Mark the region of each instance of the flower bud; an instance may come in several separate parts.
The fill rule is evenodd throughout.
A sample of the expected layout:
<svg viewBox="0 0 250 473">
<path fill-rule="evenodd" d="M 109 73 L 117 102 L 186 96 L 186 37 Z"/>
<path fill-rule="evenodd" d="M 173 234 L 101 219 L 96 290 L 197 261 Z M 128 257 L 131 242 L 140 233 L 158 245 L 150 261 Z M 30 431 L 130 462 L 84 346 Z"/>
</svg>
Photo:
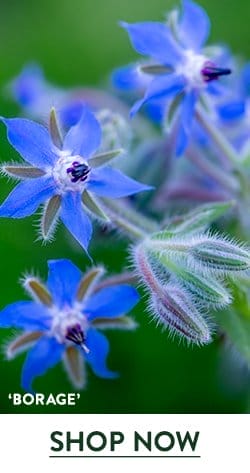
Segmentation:
<svg viewBox="0 0 250 473">
<path fill-rule="evenodd" d="M 169 283 L 166 286 L 159 288 L 158 294 L 153 294 L 151 299 L 152 305 L 156 318 L 162 323 L 168 327 L 171 332 L 187 339 L 187 341 L 200 345 L 211 342 L 211 335 L 209 326 L 205 318 L 201 314 L 184 289 L 176 284 Z"/>
<path fill-rule="evenodd" d="M 104 151 L 122 147 L 128 148 L 132 140 L 132 136 L 131 129 L 128 122 L 124 118 L 121 114 L 112 112 L 107 109 L 102 109 L 96 114 L 102 126 L 102 131 L 103 135 L 102 140 L 102 150 Z"/>
<path fill-rule="evenodd" d="M 192 294 L 200 299 L 200 304 L 209 306 L 210 307 L 222 307 L 229 304 L 231 301 L 231 295 L 221 282 L 212 275 L 207 274 L 205 275 L 199 270 L 199 266 L 196 270 L 188 268 L 187 260 L 184 258 L 180 261 L 175 261 L 175 258 L 171 259 L 171 254 L 164 253 L 148 250 L 148 253 L 152 259 L 153 265 L 157 268 L 159 273 L 165 270 L 171 271 L 174 276 L 179 279 L 182 283 Z"/>
<path fill-rule="evenodd" d="M 211 341 L 210 329 L 206 319 L 203 317 L 193 301 L 192 295 L 178 282 L 171 282 L 170 276 L 165 268 L 160 269 L 155 263 L 141 243 L 135 250 L 134 257 L 137 268 L 146 287 L 151 292 L 151 306 L 153 310 L 155 318 L 169 328 L 171 332 L 185 338 L 190 342 L 198 344 L 205 344 Z"/>
<path fill-rule="evenodd" d="M 248 250 L 241 246 L 240 246 L 233 242 L 216 237 L 212 237 L 208 235 L 202 238 L 191 246 L 189 252 L 195 260 L 208 268 L 221 271 L 240 271 L 250 269 L 250 254 Z"/>
</svg>

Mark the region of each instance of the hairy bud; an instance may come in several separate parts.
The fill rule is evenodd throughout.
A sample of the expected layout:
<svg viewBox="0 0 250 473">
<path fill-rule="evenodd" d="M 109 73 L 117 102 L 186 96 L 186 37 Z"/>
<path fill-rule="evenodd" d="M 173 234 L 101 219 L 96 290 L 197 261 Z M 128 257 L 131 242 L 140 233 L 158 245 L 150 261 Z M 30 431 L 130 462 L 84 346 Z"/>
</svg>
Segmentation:
<svg viewBox="0 0 250 473">
<path fill-rule="evenodd" d="M 163 231 L 154 235 L 144 243 L 149 247 L 170 259 L 181 262 L 186 260 L 188 265 L 194 269 L 207 272 L 215 270 L 225 273 L 235 271 L 243 271 L 250 268 L 250 253 L 248 249 L 227 238 L 207 233 L 195 235 L 171 235 Z"/>
<path fill-rule="evenodd" d="M 194 302 L 191 294 L 179 283 L 170 281 L 166 271 L 160 272 L 158 267 L 154 265 L 147 252 L 144 248 L 142 243 L 135 249 L 134 256 L 135 262 L 142 279 L 151 294 L 151 307 L 154 313 L 154 317 L 164 325 L 168 327 L 171 332 L 185 338 L 188 341 L 199 345 L 209 343 L 211 340 L 210 328 L 208 322 L 202 315 Z"/>
<path fill-rule="evenodd" d="M 194 259 L 200 263 L 205 265 L 209 268 L 224 271 L 240 271 L 250 269 L 250 254 L 248 250 L 241 246 L 240 246 L 233 242 L 216 237 L 205 236 L 190 247 L 190 253 Z"/>
<path fill-rule="evenodd" d="M 182 282 L 183 285 L 195 296 L 200 300 L 200 304 L 209 307 L 222 307 L 228 305 L 231 301 L 231 295 L 227 288 L 213 275 L 203 274 L 197 268 L 196 271 L 192 270 L 188 267 L 187 262 L 183 258 L 182 262 L 173 260 L 171 258 L 168 254 L 157 253 L 156 251 L 148 250 L 148 253 L 151 258 L 155 268 L 158 268 L 159 273 L 164 270 L 169 272 Z"/>
</svg>

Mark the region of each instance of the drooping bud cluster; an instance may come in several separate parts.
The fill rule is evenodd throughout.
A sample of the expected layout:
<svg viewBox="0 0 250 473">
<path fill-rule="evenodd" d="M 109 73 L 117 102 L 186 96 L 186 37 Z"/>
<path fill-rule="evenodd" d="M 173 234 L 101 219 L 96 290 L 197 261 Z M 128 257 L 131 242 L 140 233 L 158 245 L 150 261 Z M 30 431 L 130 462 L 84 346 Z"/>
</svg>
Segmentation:
<svg viewBox="0 0 250 473">
<path fill-rule="evenodd" d="M 181 218 L 179 223 L 172 224 L 165 230 L 153 234 L 139 243 L 134 252 L 134 260 L 138 271 L 151 296 L 151 306 L 155 317 L 173 332 L 196 344 L 202 344 L 211 342 L 211 330 L 212 324 L 208 318 L 207 313 L 213 309 L 221 308 L 230 304 L 232 297 L 224 282 L 225 276 L 236 275 L 250 268 L 250 255 L 247 249 L 227 239 L 204 232 L 204 228 L 208 225 L 213 217 L 223 211 L 223 204 L 215 204 L 213 209 L 211 204 L 204 206 L 188 215 L 184 222 Z"/>
<path fill-rule="evenodd" d="M 154 262 L 141 243 L 136 249 L 134 253 L 134 257 L 137 268 L 143 281 L 150 293 L 150 304 L 154 318 L 164 326 L 168 327 L 171 333 L 183 337 L 188 341 L 199 345 L 211 342 L 210 328 L 209 324 L 199 309 L 195 304 L 192 295 L 178 282 L 174 281 L 163 266 L 161 271 L 155 260 Z"/>
</svg>

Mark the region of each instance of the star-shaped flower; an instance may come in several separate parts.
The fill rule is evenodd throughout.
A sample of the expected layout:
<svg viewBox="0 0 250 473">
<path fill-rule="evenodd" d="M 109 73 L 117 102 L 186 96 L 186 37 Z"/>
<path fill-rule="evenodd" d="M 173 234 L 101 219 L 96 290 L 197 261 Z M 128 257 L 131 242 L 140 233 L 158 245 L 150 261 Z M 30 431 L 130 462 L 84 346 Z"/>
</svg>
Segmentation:
<svg viewBox="0 0 250 473">
<path fill-rule="evenodd" d="M 0 217 L 22 218 L 33 214 L 41 204 L 45 203 L 43 215 L 41 232 L 44 239 L 48 239 L 53 231 L 58 216 L 74 237 L 86 251 L 92 234 L 92 225 L 86 209 L 99 218 L 108 219 L 101 207 L 100 202 L 92 195 L 111 198 L 122 198 L 151 188 L 139 183 L 109 165 L 109 161 L 121 153 L 121 149 L 113 150 L 96 154 L 101 142 L 101 129 L 99 123 L 89 109 L 85 106 L 80 121 L 67 132 L 66 136 L 62 139 L 57 124 L 55 114 L 51 113 L 51 133 L 43 126 L 30 120 L 18 118 L 11 119 L 1 118 L 8 130 L 8 140 L 26 161 L 25 165 L 15 164 L 6 164 L 2 167 L 3 173 L 22 179 L 22 182 L 18 184 L 0 207 Z"/>
<path fill-rule="evenodd" d="M 203 47 L 208 37 L 210 29 L 210 21 L 205 11 L 199 6 L 190 0 L 183 0 L 183 11 L 181 16 L 176 10 L 169 16 L 169 23 L 148 22 L 129 24 L 124 22 L 120 23 L 128 33 L 134 49 L 140 54 L 149 57 L 149 61 L 133 67 L 122 68 L 114 73 L 114 82 L 119 88 L 130 90 L 145 90 L 144 97 L 135 103 L 131 111 L 132 116 L 145 104 L 162 101 L 164 106 L 169 105 L 169 101 L 178 97 L 180 99 L 177 104 L 180 108 L 180 119 L 177 142 L 177 155 L 182 154 L 187 145 L 197 102 L 202 93 L 215 93 L 214 83 L 220 76 L 230 74 L 230 69 L 218 67 L 211 58 L 204 52 Z"/>
<path fill-rule="evenodd" d="M 75 387 L 82 388 L 85 384 L 83 363 L 85 359 L 96 375 L 105 378 L 115 378 L 117 374 L 109 370 L 106 365 L 109 348 L 108 339 L 98 330 L 105 329 L 133 329 L 137 325 L 128 317 L 123 315 L 132 309 L 139 300 L 137 292 L 132 286 L 125 284 L 105 285 L 105 280 L 97 285 L 103 273 L 103 268 L 97 267 L 88 271 L 85 275 L 69 260 L 53 260 L 48 262 L 49 271 L 47 285 L 43 285 L 39 279 L 32 277 L 25 278 L 24 283 L 25 288 L 35 301 L 21 301 L 11 304 L 0 312 L 0 327 L 6 328 L 11 327 L 23 329 L 24 333 L 15 339 L 7 348 L 7 355 L 9 359 L 30 348 L 22 370 L 22 386 L 26 391 L 31 391 L 34 378 L 43 375 L 49 369 L 63 360 L 71 381 Z"/>
</svg>

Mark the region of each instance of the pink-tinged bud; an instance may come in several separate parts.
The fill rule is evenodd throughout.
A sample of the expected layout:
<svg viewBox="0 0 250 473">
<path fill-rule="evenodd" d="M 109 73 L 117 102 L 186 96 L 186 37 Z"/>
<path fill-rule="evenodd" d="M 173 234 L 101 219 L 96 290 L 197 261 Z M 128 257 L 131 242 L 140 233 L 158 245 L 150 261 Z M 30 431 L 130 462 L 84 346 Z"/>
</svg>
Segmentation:
<svg viewBox="0 0 250 473">
<path fill-rule="evenodd" d="M 146 287 L 151 292 L 151 307 L 153 311 L 155 319 L 169 328 L 170 332 L 185 338 L 189 342 L 200 345 L 209 343 L 211 340 L 211 334 L 209 325 L 207 321 L 202 315 L 197 307 L 194 303 L 191 295 L 181 284 L 172 282 L 170 274 L 166 271 L 159 272 L 153 261 L 144 249 L 143 244 L 139 244 L 135 250 L 134 255 L 134 259 L 139 273 Z"/>
<path fill-rule="evenodd" d="M 185 338 L 190 342 L 200 345 L 211 343 L 211 337 L 210 328 L 205 318 L 201 314 L 184 288 L 175 284 L 170 283 L 165 286 L 156 294 L 152 295 L 152 307 L 156 317 L 162 324 L 167 326 L 171 332 Z"/>
</svg>

